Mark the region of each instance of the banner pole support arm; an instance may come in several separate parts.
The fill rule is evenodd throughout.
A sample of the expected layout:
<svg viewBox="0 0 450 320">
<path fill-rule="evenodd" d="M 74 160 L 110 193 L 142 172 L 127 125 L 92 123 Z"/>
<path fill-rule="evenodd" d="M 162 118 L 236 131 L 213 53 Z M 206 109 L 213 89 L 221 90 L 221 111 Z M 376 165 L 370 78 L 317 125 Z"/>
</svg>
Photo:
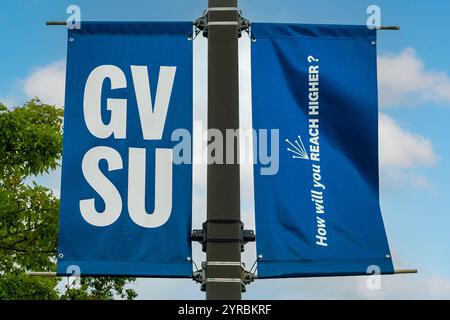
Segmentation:
<svg viewBox="0 0 450 320">
<path fill-rule="evenodd" d="M 46 26 L 66 26 L 67 24 L 67 22 L 63 21 L 65 22 L 59 21 L 47 21 L 46 24 Z"/>
<path fill-rule="evenodd" d="M 205 11 L 205 15 L 199 18 L 193 23 L 199 30 L 204 32 L 204 36 L 207 37 L 207 24 L 203 23 L 206 21 L 206 15 L 207 11 Z M 240 32 L 244 31 L 248 31 L 248 30 L 251 25 L 250 21 L 242 17 L 241 13 L 240 16 Z M 376 30 L 385 31 L 399 31 L 401 30 L 400 26 L 379 26 L 381 27 L 376 27 Z M 67 26 L 67 22 L 63 21 L 47 21 L 45 26 Z"/>
<path fill-rule="evenodd" d="M 49 277 L 57 277 L 57 273 L 55 272 L 45 272 L 39 271 L 41 272 L 34 271 L 30 271 L 26 273 L 28 276 L 32 276 Z"/>
<path fill-rule="evenodd" d="M 377 27 L 376 30 L 387 31 L 400 31 L 400 26 L 379 26 L 381 27 Z"/>
<path fill-rule="evenodd" d="M 418 274 L 418 270 L 416 269 L 405 269 L 403 270 L 399 269 L 401 270 L 395 270 L 394 273 L 396 275 L 415 274 Z"/>
</svg>

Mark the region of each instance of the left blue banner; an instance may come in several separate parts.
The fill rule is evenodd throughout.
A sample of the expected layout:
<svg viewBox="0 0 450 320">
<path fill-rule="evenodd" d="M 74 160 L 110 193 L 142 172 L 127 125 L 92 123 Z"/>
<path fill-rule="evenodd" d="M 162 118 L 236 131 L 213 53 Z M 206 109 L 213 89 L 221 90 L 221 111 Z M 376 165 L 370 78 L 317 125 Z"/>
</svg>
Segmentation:
<svg viewBox="0 0 450 320">
<path fill-rule="evenodd" d="M 68 47 L 61 194 L 60 225 L 57 271 L 59 275 L 71 275 L 76 269 L 84 276 L 190 277 L 192 273 L 190 240 L 192 208 L 192 155 L 191 151 L 192 123 L 192 42 L 187 39 L 192 30 L 192 22 L 165 23 L 129 22 L 84 22 L 79 30 L 68 30 Z"/>
</svg>

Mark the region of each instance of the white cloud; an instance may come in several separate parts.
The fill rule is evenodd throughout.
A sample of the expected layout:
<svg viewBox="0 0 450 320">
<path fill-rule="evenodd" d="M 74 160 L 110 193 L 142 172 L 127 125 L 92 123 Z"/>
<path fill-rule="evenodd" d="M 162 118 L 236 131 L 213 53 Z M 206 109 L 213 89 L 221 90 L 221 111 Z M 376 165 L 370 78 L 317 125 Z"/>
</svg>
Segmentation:
<svg viewBox="0 0 450 320">
<path fill-rule="evenodd" d="M 437 161 L 438 157 L 433 149 L 432 142 L 420 135 L 408 131 L 400 126 L 395 120 L 388 116 L 381 113 L 379 117 L 380 170 L 380 179 L 382 187 L 387 186 L 401 187 L 405 185 L 409 185 L 415 188 L 423 189 L 429 188 L 433 185 L 426 177 L 417 175 L 413 170 L 419 167 L 426 167 L 434 165 Z"/>
<path fill-rule="evenodd" d="M 450 77 L 446 72 L 427 70 L 424 63 L 413 48 L 406 48 L 397 55 L 391 53 L 380 56 L 378 60 L 380 101 L 381 107 L 394 106 L 409 106 L 421 103 L 431 103 L 450 104 Z M 402 127 L 392 118 L 384 114 L 380 114 L 379 134 L 380 142 L 380 161 L 381 173 L 380 178 L 382 186 L 392 186 L 399 187 L 407 185 L 417 188 L 429 188 L 432 184 L 427 178 L 416 174 L 413 170 L 420 167 L 429 167 L 436 163 L 438 157 L 434 151 L 431 141 L 420 135 L 411 132 Z"/>
<path fill-rule="evenodd" d="M 44 66 L 34 69 L 27 79 L 25 79 L 23 89 L 28 98 L 38 97 L 44 103 L 63 107 L 64 103 L 65 83 L 65 68 L 66 64 L 64 60 L 60 60 Z"/>
<path fill-rule="evenodd" d="M 404 49 L 401 53 L 397 54 L 389 53 L 379 57 L 378 62 L 380 93 L 380 102 L 381 106 L 402 106 L 415 105 L 420 102 L 425 103 L 437 103 L 450 105 L 450 76 L 444 71 L 427 70 L 424 63 L 417 54 L 414 49 L 409 47 Z"/>
<path fill-rule="evenodd" d="M 380 163 L 381 167 L 400 168 L 414 168 L 418 166 L 430 166 L 434 164 L 438 158 L 433 149 L 431 141 L 417 134 L 412 133 L 404 129 L 390 117 L 384 114 L 380 114 L 379 135 L 380 133 Z"/>
<path fill-rule="evenodd" d="M 405 170 L 388 168 L 382 168 L 380 176 L 380 182 L 381 188 L 388 187 L 386 186 L 400 188 L 406 186 L 410 186 L 416 189 L 427 189 L 432 190 L 433 186 L 432 182 L 426 177 L 417 174 L 409 170 Z"/>
</svg>

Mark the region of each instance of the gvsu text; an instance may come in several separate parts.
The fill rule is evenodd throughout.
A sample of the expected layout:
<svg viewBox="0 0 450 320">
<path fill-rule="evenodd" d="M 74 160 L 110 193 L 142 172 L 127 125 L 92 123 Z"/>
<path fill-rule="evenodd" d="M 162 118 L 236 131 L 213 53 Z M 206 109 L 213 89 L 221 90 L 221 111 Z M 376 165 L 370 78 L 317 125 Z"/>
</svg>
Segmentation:
<svg viewBox="0 0 450 320">
<path fill-rule="evenodd" d="M 205 145 L 201 150 L 201 156 L 192 153 L 192 134 L 187 128 L 179 128 L 164 134 L 177 67 L 160 66 L 154 101 L 152 101 L 148 66 L 130 66 L 129 71 L 113 65 L 102 65 L 92 70 L 85 83 L 83 102 L 83 114 L 85 123 L 89 133 L 100 141 L 99 145 L 91 147 L 84 155 L 81 166 L 84 179 L 102 199 L 105 205 L 101 213 L 97 210 L 94 198 L 79 200 L 80 212 L 85 221 L 94 226 L 105 227 L 115 223 L 123 211 L 123 196 L 108 176 L 110 172 L 127 169 L 127 203 L 128 213 L 133 222 L 144 228 L 156 228 L 165 224 L 170 217 L 172 210 L 173 165 L 192 164 L 193 159 L 200 159 L 200 163 L 230 164 L 236 161 L 240 163 L 255 163 L 260 159 L 262 175 L 272 175 L 278 173 L 279 139 L 278 130 L 264 130 L 244 132 L 237 130 L 227 130 L 225 137 L 219 130 L 209 129 L 206 133 L 201 130 L 203 137 L 199 140 Z M 127 159 L 123 159 L 124 154 L 114 149 L 116 144 L 102 145 L 102 140 L 117 141 L 117 146 L 123 146 L 127 136 L 127 118 L 131 114 L 127 98 L 117 98 L 128 86 L 133 86 L 138 116 L 135 127 L 141 126 L 142 141 L 160 141 L 170 133 L 170 142 L 177 142 L 173 147 L 156 148 L 136 147 L 135 140 L 129 143 Z M 153 168 L 147 168 L 147 159 L 154 159 L 154 188 L 148 188 L 154 191 L 154 205 L 153 212 L 146 212 L 146 177 Z M 132 84 L 127 82 L 125 71 L 131 72 Z M 109 84 L 110 96 L 104 97 L 105 88 Z M 109 121 L 105 123 L 104 114 L 109 114 Z M 238 136 L 242 144 L 236 147 Z M 102 168 L 101 163 L 107 163 Z"/>
</svg>

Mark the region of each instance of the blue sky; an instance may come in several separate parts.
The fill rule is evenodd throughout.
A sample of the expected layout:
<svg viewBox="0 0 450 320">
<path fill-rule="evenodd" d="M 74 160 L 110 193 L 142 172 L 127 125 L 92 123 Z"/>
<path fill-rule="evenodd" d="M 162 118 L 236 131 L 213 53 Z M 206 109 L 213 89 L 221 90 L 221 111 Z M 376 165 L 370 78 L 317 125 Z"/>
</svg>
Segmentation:
<svg viewBox="0 0 450 320">
<path fill-rule="evenodd" d="M 381 205 L 391 247 L 399 268 L 419 268 L 420 275 L 384 279 L 384 289 L 379 292 L 368 292 L 363 285 L 365 279 L 334 279 L 275 281 L 254 284 L 249 287 L 246 298 L 408 298 L 450 298 L 450 233 L 448 229 L 450 222 L 450 168 L 448 161 L 450 154 L 450 127 L 447 123 L 450 118 L 450 44 L 448 40 L 450 1 L 371 1 L 349 0 L 339 2 L 330 0 L 307 1 L 297 0 L 272 1 L 264 0 L 240 0 L 240 7 L 249 20 L 263 22 L 276 22 L 364 24 L 367 18 L 366 9 L 372 3 L 382 7 L 382 25 L 400 25 L 401 31 L 384 31 L 379 33 L 381 122 Z M 28 97 L 38 94 L 58 102 L 58 95 L 53 96 L 63 73 L 66 50 L 66 33 L 64 27 L 45 27 L 45 21 L 65 21 L 67 5 L 76 4 L 81 7 L 83 20 L 192 20 L 201 15 L 208 1 L 162 0 L 86 0 L 82 1 L 48 0 L 2 0 L 0 11 L 0 36 L 2 47 L 0 51 L 0 100 L 11 105 L 23 103 Z M 156 280 L 140 280 L 137 286 L 142 298 L 203 298 L 197 287 L 188 281 Z M 59 184 L 59 175 L 56 173 L 38 180 L 55 190 Z M 42 78 L 41 86 L 32 85 Z"/>
</svg>

